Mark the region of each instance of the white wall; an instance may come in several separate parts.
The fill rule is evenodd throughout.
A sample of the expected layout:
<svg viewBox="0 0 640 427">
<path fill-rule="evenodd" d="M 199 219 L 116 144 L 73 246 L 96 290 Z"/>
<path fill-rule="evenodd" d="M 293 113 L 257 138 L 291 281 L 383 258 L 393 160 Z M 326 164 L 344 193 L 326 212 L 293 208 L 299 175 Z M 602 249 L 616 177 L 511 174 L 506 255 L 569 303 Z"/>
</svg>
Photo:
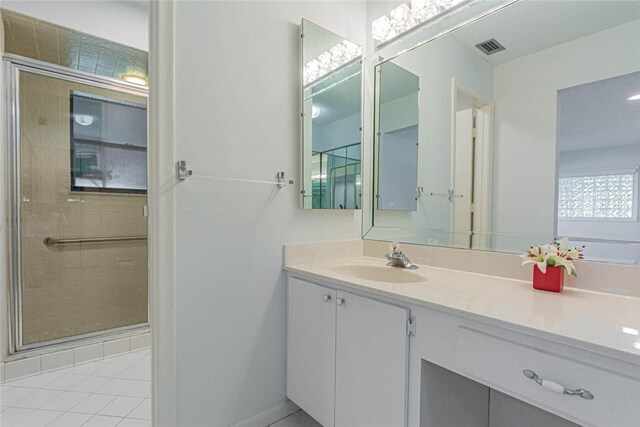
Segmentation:
<svg viewBox="0 0 640 427">
<path fill-rule="evenodd" d="M 553 237 L 554 227 L 555 186 L 556 174 L 556 114 L 557 90 L 637 71 L 640 67 L 640 50 L 635 49 L 635 54 L 630 54 L 629 43 L 634 40 L 640 40 L 640 26 L 637 20 L 623 25 L 587 36 L 496 66 L 494 76 L 495 121 L 494 130 L 493 231 L 499 233 L 514 233 Z M 532 244 L 531 237 L 525 237 L 518 242 L 500 243 L 502 249 L 515 245 L 512 250 Z"/>
<path fill-rule="evenodd" d="M 325 125 L 313 125 L 313 145 L 312 149 L 316 152 L 323 152 L 349 145 L 356 144 L 361 142 L 361 134 L 360 130 L 361 124 L 361 114 L 359 113 L 331 122 Z"/>
<path fill-rule="evenodd" d="M 299 24 L 302 16 L 358 43 L 364 43 L 365 7 L 364 2 L 254 2 L 237 1 L 175 2 L 175 20 L 161 21 L 175 31 L 175 59 L 164 71 L 176 73 L 173 81 L 162 81 L 163 71 L 159 69 L 157 89 L 175 109 L 174 160 L 186 159 L 195 176 L 179 184 L 167 181 L 158 190 L 161 196 L 175 201 L 175 245 L 159 243 L 161 253 L 175 257 L 175 281 L 163 278 L 163 288 L 157 291 L 163 296 L 175 284 L 175 335 L 177 424 L 181 426 L 228 426 L 285 403 L 285 323 L 286 307 L 285 276 L 282 270 L 282 243 L 290 241 L 319 240 L 360 237 L 360 211 L 304 211 L 299 208 L 300 187 L 299 82 Z M 271 185 L 221 182 L 197 177 L 202 174 L 253 179 L 272 179 L 280 169 L 297 182 L 280 190 Z M 158 352 L 159 381 L 171 381 L 171 357 Z M 169 324 L 156 331 L 160 339 L 171 340 L 173 331 Z M 166 410 L 170 418 L 170 408 L 158 407 L 160 425 Z"/>
<path fill-rule="evenodd" d="M 41 0 L 1 0 L 0 7 L 89 34 L 139 49 L 148 52 L 148 7 L 144 1 L 115 0 L 73 1 Z"/>
</svg>

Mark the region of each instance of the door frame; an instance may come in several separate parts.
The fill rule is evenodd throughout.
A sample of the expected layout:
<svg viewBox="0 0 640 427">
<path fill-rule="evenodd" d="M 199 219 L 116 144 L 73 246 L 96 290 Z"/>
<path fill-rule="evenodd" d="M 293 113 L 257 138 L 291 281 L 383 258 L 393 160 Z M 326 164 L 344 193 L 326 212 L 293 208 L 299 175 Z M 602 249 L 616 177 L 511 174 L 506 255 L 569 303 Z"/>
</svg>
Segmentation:
<svg viewBox="0 0 640 427">
<path fill-rule="evenodd" d="M 103 340 L 106 338 L 127 335 L 149 329 L 149 322 L 62 338 L 25 345 L 22 341 L 22 282 L 21 261 L 20 204 L 18 200 L 20 196 L 20 119 L 19 115 L 20 101 L 19 93 L 20 89 L 19 81 L 20 73 L 25 72 L 91 86 L 144 97 L 148 100 L 148 89 L 121 80 L 96 75 L 12 54 L 3 54 L 3 58 L 5 121 L 7 125 L 5 131 L 7 144 L 4 153 L 7 170 L 6 194 L 5 198 L 8 209 L 8 226 L 5 238 L 9 256 L 6 275 L 7 283 L 5 294 L 7 299 L 8 321 L 7 348 L 3 355 L 6 360 L 37 355 L 69 347 L 70 342 L 75 347 Z M 150 154 L 148 150 L 147 157 L 149 165 Z"/>
</svg>

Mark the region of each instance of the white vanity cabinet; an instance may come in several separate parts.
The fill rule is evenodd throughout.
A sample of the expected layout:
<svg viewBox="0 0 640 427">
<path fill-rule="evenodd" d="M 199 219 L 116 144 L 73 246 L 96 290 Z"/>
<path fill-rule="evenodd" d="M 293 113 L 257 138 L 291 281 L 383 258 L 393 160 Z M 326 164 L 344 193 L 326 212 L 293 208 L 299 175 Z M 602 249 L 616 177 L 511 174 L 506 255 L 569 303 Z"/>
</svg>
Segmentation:
<svg viewBox="0 0 640 427">
<path fill-rule="evenodd" d="M 406 426 L 406 410 L 408 355 L 408 339 L 407 326 L 409 311 L 405 308 L 295 278 L 289 276 L 288 285 L 287 345 L 287 396 L 325 427 L 349 427 Z"/>
</svg>

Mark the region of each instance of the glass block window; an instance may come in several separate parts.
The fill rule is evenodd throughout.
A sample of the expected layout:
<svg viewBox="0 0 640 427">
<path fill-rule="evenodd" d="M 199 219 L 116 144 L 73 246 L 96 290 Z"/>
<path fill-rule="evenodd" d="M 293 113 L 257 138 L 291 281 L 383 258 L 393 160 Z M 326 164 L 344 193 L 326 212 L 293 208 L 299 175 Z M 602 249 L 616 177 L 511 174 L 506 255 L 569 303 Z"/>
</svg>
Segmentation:
<svg viewBox="0 0 640 427">
<path fill-rule="evenodd" d="M 565 177 L 559 179 L 558 200 L 558 218 L 585 218 L 608 219 L 633 219 L 634 185 L 634 174 L 630 173 L 619 174 Z"/>
</svg>

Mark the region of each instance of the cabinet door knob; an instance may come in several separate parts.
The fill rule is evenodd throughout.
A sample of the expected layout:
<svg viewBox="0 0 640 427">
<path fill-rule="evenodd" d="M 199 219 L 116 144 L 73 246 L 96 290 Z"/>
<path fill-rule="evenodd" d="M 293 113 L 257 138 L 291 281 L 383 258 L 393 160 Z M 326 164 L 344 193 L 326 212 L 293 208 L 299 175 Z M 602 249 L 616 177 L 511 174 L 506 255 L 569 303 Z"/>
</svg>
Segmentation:
<svg viewBox="0 0 640 427">
<path fill-rule="evenodd" d="M 322 295 L 322 299 L 324 302 L 328 302 L 331 298 L 332 297 L 328 294 L 324 294 Z"/>
<path fill-rule="evenodd" d="M 342 298 L 338 298 L 336 301 L 337 305 L 340 306 L 341 306 L 345 304 L 345 300 Z"/>
</svg>

